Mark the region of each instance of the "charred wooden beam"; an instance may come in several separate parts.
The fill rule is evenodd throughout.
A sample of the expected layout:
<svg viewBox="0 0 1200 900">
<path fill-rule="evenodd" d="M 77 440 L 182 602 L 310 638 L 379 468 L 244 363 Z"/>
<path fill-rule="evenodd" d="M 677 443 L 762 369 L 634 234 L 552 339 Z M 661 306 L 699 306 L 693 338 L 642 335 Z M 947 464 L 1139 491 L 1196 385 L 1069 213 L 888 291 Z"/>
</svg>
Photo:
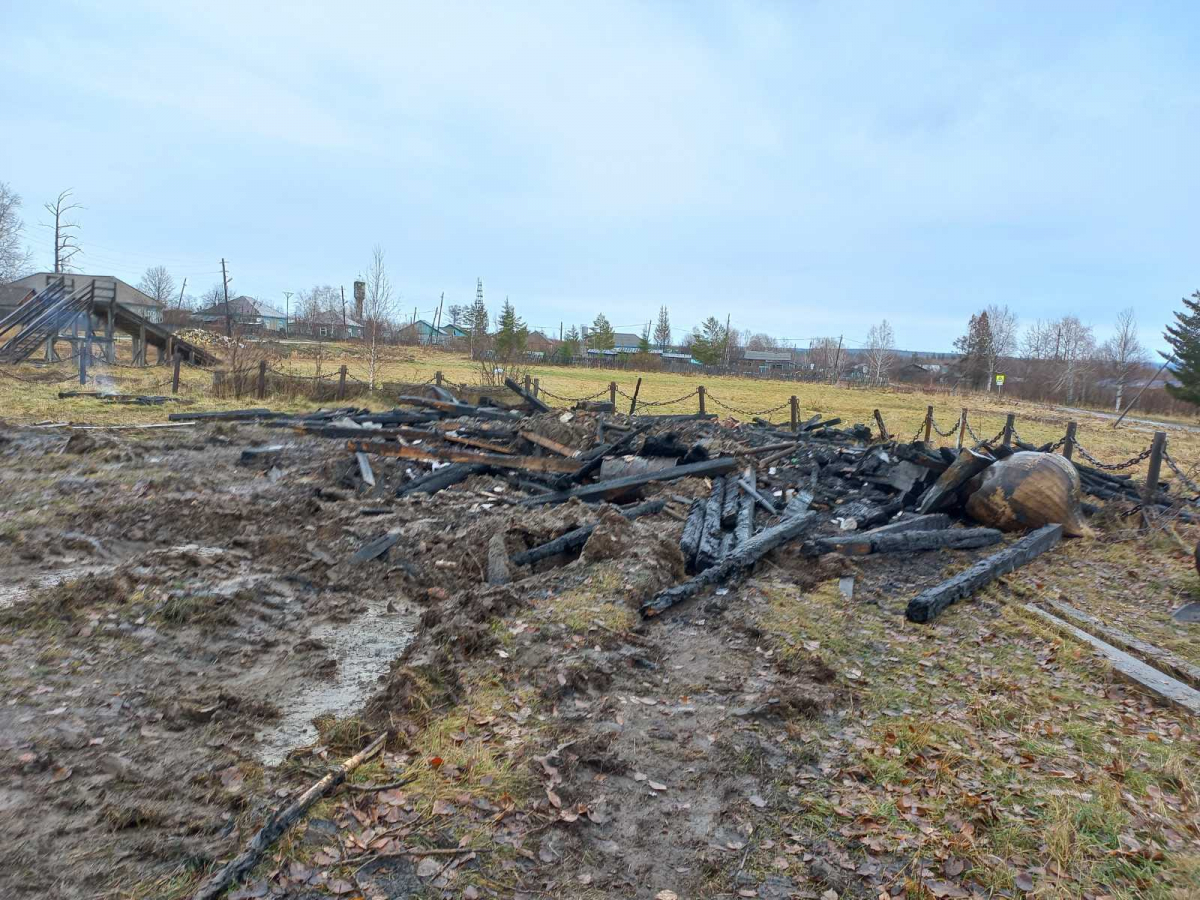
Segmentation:
<svg viewBox="0 0 1200 900">
<path fill-rule="evenodd" d="M 754 531 L 754 511 L 756 502 L 754 497 L 749 493 L 743 490 L 740 495 L 738 513 L 735 526 L 736 544 L 740 545 L 749 541 Z M 753 484 L 756 476 L 753 467 L 747 467 L 743 474 L 742 479 Z"/>
<path fill-rule="evenodd" d="M 725 529 L 731 529 L 735 526 L 740 505 L 741 493 L 740 487 L 735 479 L 725 479 L 725 485 L 723 503 L 720 520 L 721 527 Z"/>
<path fill-rule="evenodd" d="M 698 498 L 691 503 L 682 534 L 680 546 L 685 560 L 685 569 L 690 574 L 695 571 L 695 562 L 703 531 L 705 520 L 706 500 Z"/>
<path fill-rule="evenodd" d="M 952 519 L 946 514 L 937 513 L 933 514 L 910 516 L 878 527 L 867 533 L 873 535 L 894 534 L 912 531 L 936 531 L 948 528 L 952 525 Z"/>
<path fill-rule="evenodd" d="M 550 541 L 511 556 L 510 561 L 513 566 L 528 565 L 559 554 L 582 548 L 597 526 L 590 524 L 572 530 Z M 620 510 L 621 514 L 627 519 L 634 520 L 643 516 L 655 514 L 664 509 L 666 501 L 661 498 Z"/>
<path fill-rule="evenodd" d="M 397 398 L 399 402 L 423 407 L 436 410 L 449 415 L 460 416 L 468 416 L 509 420 L 520 415 L 514 410 L 506 410 L 493 407 L 477 406 L 459 402 L 455 403 L 422 397 L 410 396 L 402 396 Z"/>
<path fill-rule="evenodd" d="M 385 533 L 370 541 L 357 551 L 350 559 L 350 563 L 361 563 L 375 559 L 385 554 L 398 542 L 400 535 L 398 531 Z"/>
<path fill-rule="evenodd" d="M 248 409 L 213 412 L 172 413 L 168 415 L 168 421 L 243 420 L 290 417 L 290 414 L 276 412 L 263 408 Z"/>
<path fill-rule="evenodd" d="M 1058 544 L 1062 536 L 1062 525 L 1050 524 L 1037 529 L 1005 549 L 978 562 L 965 571 L 942 583 L 926 590 L 910 600 L 906 610 L 906 617 L 911 621 L 919 623 L 930 622 L 947 607 L 958 600 L 969 596 L 995 579 L 1025 564 Z"/>
<path fill-rule="evenodd" d="M 580 454 L 578 450 L 573 449 L 550 438 L 529 430 L 520 430 L 519 436 L 529 442 L 567 458 L 578 458 Z"/>
<path fill-rule="evenodd" d="M 640 606 L 643 617 L 653 617 L 681 602 L 695 596 L 708 586 L 722 583 L 749 569 L 771 550 L 802 535 L 817 524 L 816 513 L 808 513 L 801 516 L 784 520 L 776 526 L 766 529 L 739 546 L 718 563 L 686 581 L 660 592 Z"/>
<path fill-rule="evenodd" d="M 916 531 L 905 531 L 897 533 L 867 533 L 856 535 L 814 540 L 806 543 L 805 551 L 813 555 L 829 552 L 835 552 L 850 556 L 890 553 L 907 553 L 940 549 L 972 549 L 999 544 L 1003 536 L 1000 530 L 980 527 L 944 530 Z"/>
<path fill-rule="evenodd" d="M 437 384 L 429 384 L 428 389 L 434 398 L 445 402 L 456 403 L 461 403 L 460 399 L 449 390 Z"/>
<path fill-rule="evenodd" d="M 526 499 L 523 503 L 530 506 L 561 502 L 574 498 L 586 500 L 614 500 L 645 484 L 667 482 L 686 477 L 710 477 L 727 474 L 736 467 L 735 457 L 717 457 L 717 458 L 689 464 L 680 465 L 654 472 L 650 472 L 597 482 L 548 495 Z"/>
<path fill-rule="evenodd" d="M 484 450 L 488 452 L 509 455 L 515 453 L 512 449 L 478 438 L 465 436 L 451 432 L 443 433 L 436 431 L 435 435 L 447 441 Z"/>
<path fill-rule="evenodd" d="M 477 464 L 457 464 L 444 467 L 412 480 L 397 489 L 396 496 L 401 497 L 414 493 L 422 493 L 433 494 L 445 488 L 461 482 L 472 476 L 489 471 L 489 466 Z"/>
<path fill-rule="evenodd" d="M 618 440 L 612 443 L 599 445 L 581 454 L 579 458 L 583 463 L 576 472 L 563 476 L 559 479 L 558 486 L 560 490 L 567 490 L 571 484 L 577 484 L 598 470 L 606 457 L 621 455 L 630 447 L 636 438 L 651 428 L 652 424 L 647 424 L 630 431 Z"/>
<path fill-rule="evenodd" d="M 486 465 L 497 468 L 560 473 L 577 470 L 578 465 L 571 461 L 540 457 L 478 453 L 447 448 L 355 441 L 349 441 L 348 448 L 356 452 L 364 452 L 413 460 L 451 462 Z"/>
<path fill-rule="evenodd" d="M 778 510 L 774 503 L 762 495 L 753 484 L 743 477 L 738 480 L 738 485 L 758 503 L 759 503 L 768 514 L 773 516 L 778 514 Z"/>
<path fill-rule="evenodd" d="M 531 393 L 526 391 L 522 386 L 510 377 L 505 377 L 504 382 L 505 386 L 520 396 L 533 411 L 540 412 L 549 412 L 552 408 Z"/>
<path fill-rule="evenodd" d="M 705 505 L 705 518 L 695 564 L 696 571 L 703 571 L 719 560 L 721 539 L 721 521 L 724 504 L 725 486 L 726 478 L 718 477 L 713 479 L 709 497 Z"/>
</svg>

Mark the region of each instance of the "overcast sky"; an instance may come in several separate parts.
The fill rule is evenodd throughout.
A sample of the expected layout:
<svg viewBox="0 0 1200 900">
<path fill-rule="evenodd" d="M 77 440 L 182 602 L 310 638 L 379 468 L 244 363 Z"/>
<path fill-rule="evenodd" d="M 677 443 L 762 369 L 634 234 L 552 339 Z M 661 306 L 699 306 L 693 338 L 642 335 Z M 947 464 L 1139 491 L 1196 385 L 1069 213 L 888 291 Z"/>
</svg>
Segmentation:
<svg viewBox="0 0 1200 900">
<path fill-rule="evenodd" d="M 27 229 L 40 268 L 52 260 L 41 204 L 67 187 L 83 205 L 80 268 L 136 281 L 146 266 L 162 263 L 198 293 L 218 282 L 220 257 L 229 259 L 233 290 L 283 305 L 283 293 L 323 283 L 349 286 L 381 243 L 405 314 L 472 299 L 479 276 L 493 310 L 508 296 L 529 324 L 550 329 L 591 321 L 598 311 L 631 331 L 667 304 L 678 336 L 710 314 L 784 339 L 843 334 L 853 347 L 885 316 L 905 349 L 948 349 L 972 310 L 1005 302 L 1025 321 L 1075 312 L 1104 338 L 1118 309 L 1136 306 L 1145 341 L 1154 345 L 1181 296 L 1200 288 L 1200 56 L 1196 50 L 1200 5 L 1193 3 L 751 3 L 426 3 L 0 2 L 0 177 L 24 197 Z"/>
</svg>

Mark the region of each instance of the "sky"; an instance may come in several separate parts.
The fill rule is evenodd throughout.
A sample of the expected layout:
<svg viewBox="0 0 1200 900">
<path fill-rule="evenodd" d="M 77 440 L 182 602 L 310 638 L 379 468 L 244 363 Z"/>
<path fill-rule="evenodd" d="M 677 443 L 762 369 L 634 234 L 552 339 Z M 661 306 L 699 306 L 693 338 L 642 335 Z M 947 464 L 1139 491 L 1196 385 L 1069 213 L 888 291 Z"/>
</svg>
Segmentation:
<svg viewBox="0 0 1200 900">
<path fill-rule="evenodd" d="M 1181 298 L 1200 288 L 1200 104 L 1199 3 L 780 2 L 404 3 L 85 2 L 0 0 L 0 178 L 23 197 L 26 231 L 39 268 L 51 268 L 51 244 L 42 204 L 67 188 L 81 205 L 78 268 L 135 282 L 147 266 L 163 264 L 196 295 L 220 281 L 220 259 L 227 259 L 232 290 L 284 306 L 284 291 L 352 284 L 382 245 L 400 310 L 429 318 L 439 302 L 470 304 L 480 277 L 493 312 L 507 296 L 527 323 L 552 333 L 604 313 L 619 330 L 636 331 L 667 305 L 677 339 L 709 315 L 742 328 L 800 342 L 829 334 L 861 346 L 872 324 L 888 319 L 903 349 L 948 350 L 974 310 L 1005 303 L 1026 323 L 1073 313 L 1106 338 L 1119 309 L 1136 308 L 1144 342 L 1155 348 Z"/>
</svg>

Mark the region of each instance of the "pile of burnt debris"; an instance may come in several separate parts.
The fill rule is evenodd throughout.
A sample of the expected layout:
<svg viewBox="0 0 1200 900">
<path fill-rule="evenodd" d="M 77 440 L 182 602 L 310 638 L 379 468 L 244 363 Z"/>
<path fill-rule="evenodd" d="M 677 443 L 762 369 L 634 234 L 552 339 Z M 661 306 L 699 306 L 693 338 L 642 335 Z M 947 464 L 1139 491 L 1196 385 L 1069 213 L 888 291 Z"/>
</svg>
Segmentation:
<svg viewBox="0 0 1200 900">
<path fill-rule="evenodd" d="M 891 441 L 873 443 L 870 428 L 815 416 L 794 430 L 760 419 L 743 423 L 710 415 L 617 415 L 608 404 L 586 403 L 572 410 L 554 410 L 510 381 L 506 390 L 468 403 L 443 388 L 429 386 L 430 396 L 401 396 L 397 407 L 384 413 L 348 407 L 295 416 L 261 409 L 171 415 L 172 420 L 256 421 L 265 426 L 346 441 L 347 459 L 338 476 L 341 489 L 371 499 L 362 514 L 387 514 L 397 498 L 427 497 L 480 475 L 503 475 L 509 487 L 491 498 L 509 510 L 569 502 L 614 504 L 629 519 L 659 514 L 683 524 L 680 542 L 690 576 L 642 603 L 641 614 L 650 618 L 714 585 L 740 577 L 772 549 L 791 542 L 804 555 L 860 555 L 975 549 L 1002 544 L 1005 531 L 1027 533 L 954 577 L 910 598 L 907 618 L 926 623 L 949 605 L 1055 545 L 1062 535 L 1087 535 L 1080 476 L 1071 461 L 1050 453 L 1003 446 L 957 450 Z M 583 525 L 506 558 L 516 578 L 523 567 L 577 557 L 596 525 Z M 246 449 L 242 463 L 269 468 L 283 444 Z M 388 532 L 360 549 L 355 560 L 366 561 L 386 553 L 398 537 Z M 1086 480 L 1120 497 L 1120 487 L 1090 474 Z"/>
</svg>

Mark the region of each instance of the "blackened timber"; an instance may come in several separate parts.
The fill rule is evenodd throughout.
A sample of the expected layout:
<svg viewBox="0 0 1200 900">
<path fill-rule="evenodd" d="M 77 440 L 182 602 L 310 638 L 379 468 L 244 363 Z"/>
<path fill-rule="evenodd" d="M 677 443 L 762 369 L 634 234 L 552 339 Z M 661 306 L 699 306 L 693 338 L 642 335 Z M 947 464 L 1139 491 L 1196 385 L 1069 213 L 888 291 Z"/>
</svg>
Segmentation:
<svg viewBox="0 0 1200 900">
<path fill-rule="evenodd" d="M 726 479 L 720 522 L 722 528 L 731 529 L 735 526 L 740 502 L 740 487 L 734 479 Z"/>
<path fill-rule="evenodd" d="M 637 437 L 651 428 L 652 424 L 647 424 L 632 430 L 617 441 L 610 444 L 602 444 L 582 453 L 578 459 L 583 461 L 581 465 L 576 472 L 561 477 L 558 483 L 560 490 L 567 490 L 571 484 L 580 482 L 600 468 L 606 457 L 623 455 Z"/>
<path fill-rule="evenodd" d="M 360 563 L 372 560 L 385 554 L 399 540 L 400 536 L 398 532 L 388 532 L 367 543 L 350 558 L 351 563 Z"/>
<path fill-rule="evenodd" d="M 806 552 L 814 554 L 833 552 L 851 556 L 888 553 L 905 553 L 943 549 L 973 549 L 998 544 L 1002 539 L 1002 534 L 998 529 L 981 528 L 971 528 L 876 534 L 866 533 L 859 535 L 814 540 L 806 544 Z"/>
<path fill-rule="evenodd" d="M 456 464 L 441 468 L 433 472 L 414 479 L 398 488 L 395 496 L 400 497 L 413 493 L 424 493 L 433 494 L 445 488 L 461 482 L 474 475 L 481 474 L 490 470 L 488 466 L 475 464 Z"/>
<path fill-rule="evenodd" d="M 918 515 L 900 519 L 885 525 L 880 526 L 859 536 L 871 535 L 894 534 L 911 531 L 935 531 L 949 528 L 952 523 L 950 516 L 943 513 L 935 513 L 924 515 Z"/>
<path fill-rule="evenodd" d="M 706 500 L 698 498 L 692 501 L 682 534 L 680 547 L 685 560 L 685 568 L 689 574 L 695 572 L 695 562 L 703 530 L 705 519 Z"/>
<path fill-rule="evenodd" d="M 754 511 L 756 502 L 753 496 L 743 490 L 740 495 L 738 514 L 735 526 L 736 544 L 741 545 L 750 540 L 754 531 Z M 755 473 L 753 467 L 747 467 L 743 474 L 743 480 L 753 483 L 755 479 Z"/>
<path fill-rule="evenodd" d="M 740 478 L 738 482 L 739 486 L 764 508 L 769 515 L 776 515 L 778 511 L 774 503 L 770 501 L 761 494 L 754 485 L 744 478 Z"/>
<path fill-rule="evenodd" d="M 726 474 L 736 468 L 736 459 L 732 457 L 719 457 L 709 460 L 676 466 L 656 471 L 636 474 L 580 486 L 573 489 L 527 499 L 522 502 L 529 506 L 562 502 L 575 498 L 586 500 L 612 500 L 646 484 L 672 481 L 686 477 L 710 477 Z"/>
<path fill-rule="evenodd" d="M 482 464 L 497 468 L 559 473 L 573 472 L 578 468 L 578 464 L 569 460 L 553 458 L 481 453 L 445 448 L 359 441 L 349 441 L 348 448 L 356 452 L 364 452 L 415 460 Z"/>
<path fill-rule="evenodd" d="M 581 548 L 596 528 L 596 524 L 590 524 L 572 530 L 548 542 L 513 555 L 510 559 L 510 563 L 517 566 L 531 564 L 556 555 Z M 664 509 L 666 501 L 661 498 L 621 510 L 622 516 L 633 521 L 641 516 L 656 514 Z"/>
<path fill-rule="evenodd" d="M 291 415 L 262 408 L 253 408 L 238 410 L 209 412 L 172 413 L 167 416 L 169 421 L 237 420 L 243 419 L 247 420 L 269 418 L 282 418 Z"/>
<path fill-rule="evenodd" d="M 549 412 L 551 408 L 545 403 L 528 392 L 519 384 L 507 376 L 504 380 L 505 386 L 519 395 L 534 411 L 541 412 Z"/>
<path fill-rule="evenodd" d="M 523 430 L 518 433 L 524 440 L 567 458 L 578 458 L 579 451 L 538 433 L 527 430 Z"/>
<path fill-rule="evenodd" d="M 766 529 L 739 546 L 718 563 L 686 581 L 660 592 L 641 606 L 641 612 L 644 617 L 656 616 L 675 605 L 696 595 L 708 586 L 722 583 L 749 569 L 771 550 L 802 535 L 817 524 L 817 515 L 811 512 L 804 515 L 784 520 L 776 526 Z"/>
<path fill-rule="evenodd" d="M 435 435 L 449 442 L 484 450 L 488 452 L 508 455 L 515 453 L 512 449 L 478 438 L 465 436 L 451 432 L 437 432 Z"/>
<path fill-rule="evenodd" d="M 947 607 L 958 600 L 969 596 L 995 579 L 1025 564 L 1058 544 L 1062 535 L 1062 525 L 1050 524 L 1034 531 L 1005 549 L 978 562 L 965 571 L 944 582 L 919 594 L 910 601 L 906 610 L 906 617 L 911 621 L 919 623 L 930 622 Z"/>
<path fill-rule="evenodd" d="M 515 410 L 506 410 L 493 407 L 478 406 L 462 403 L 454 403 L 421 397 L 409 396 L 402 396 L 397 398 L 399 402 L 411 405 L 421 406 L 454 416 L 468 416 L 509 420 L 519 415 Z"/>
<path fill-rule="evenodd" d="M 695 564 L 696 571 L 703 571 L 720 559 L 721 523 L 725 491 L 725 478 L 718 477 L 713 479 L 709 497 L 705 505 L 705 518 Z"/>
<path fill-rule="evenodd" d="M 456 403 L 460 403 L 459 398 L 447 389 L 437 384 L 432 384 L 427 386 L 434 398 L 445 402 Z"/>
</svg>

